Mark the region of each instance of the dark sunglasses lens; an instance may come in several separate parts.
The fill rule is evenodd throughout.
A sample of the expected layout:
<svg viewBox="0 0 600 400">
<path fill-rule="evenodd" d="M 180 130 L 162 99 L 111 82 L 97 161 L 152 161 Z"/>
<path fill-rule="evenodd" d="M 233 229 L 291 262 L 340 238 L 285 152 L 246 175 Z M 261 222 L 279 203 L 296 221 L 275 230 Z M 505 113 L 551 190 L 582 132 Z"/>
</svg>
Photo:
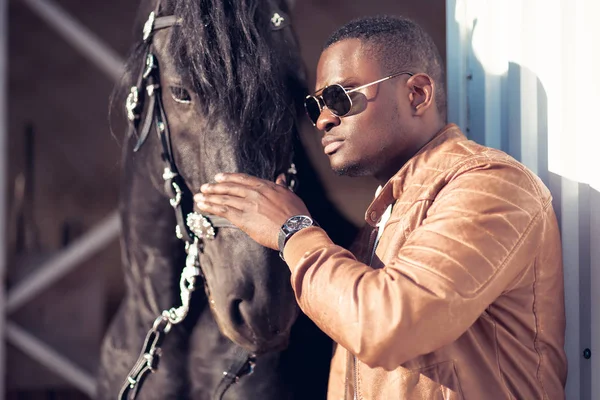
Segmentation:
<svg viewBox="0 0 600 400">
<path fill-rule="evenodd" d="M 321 109 L 319 105 L 318 101 L 315 97 L 311 96 L 306 98 L 304 103 L 307 115 L 313 124 L 316 124 L 321 112 Z"/>
<path fill-rule="evenodd" d="M 322 97 L 325 104 L 333 113 L 339 116 L 343 116 L 349 113 L 351 108 L 351 102 L 349 97 L 345 91 L 341 86 L 337 85 L 333 85 L 327 87 L 323 90 Z"/>
</svg>

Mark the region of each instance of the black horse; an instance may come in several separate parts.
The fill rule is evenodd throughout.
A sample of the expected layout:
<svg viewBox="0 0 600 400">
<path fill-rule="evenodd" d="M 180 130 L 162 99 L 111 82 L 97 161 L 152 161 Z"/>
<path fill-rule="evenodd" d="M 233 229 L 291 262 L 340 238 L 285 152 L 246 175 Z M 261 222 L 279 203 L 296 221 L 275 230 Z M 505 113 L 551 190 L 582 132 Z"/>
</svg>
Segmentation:
<svg viewBox="0 0 600 400">
<path fill-rule="evenodd" d="M 160 334 L 162 353 L 158 368 L 145 381 L 139 399 L 207 399 L 223 395 L 230 399 L 316 399 L 325 397 L 332 342 L 298 310 L 289 282 L 289 271 L 276 252 L 258 245 L 240 231 L 225 224 L 213 234 L 209 219 L 196 219 L 204 230 L 193 230 L 182 221 L 184 214 L 193 211 L 191 195 L 218 172 L 242 172 L 273 180 L 281 173 L 297 171 L 298 191 L 314 217 L 339 245 L 348 245 L 356 230 L 327 199 L 298 137 L 298 117 L 306 90 L 300 52 L 290 23 L 288 6 L 281 0 L 172 0 L 156 5 L 156 0 L 142 1 L 140 15 L 147 16 L 154 10 L 144 27 L 144 39 L 137 43 L 128 60 L 123 87 L 134 87 L 128 98 L 128 111 L 132 128 L 123 149 L 123 170 L 121 203 L 123 261 L 127 293 L 103 341 L 97 398 L 115 398 L 144 344 L 144 338 L 151 327 L 160 328 L 148 336 L 153 340 Z M 178 313 L 161 312 L 182 304 L 180 292 L 189 282 L 204 285 L 205 291 L 194 291 L 182 323 L 169 323 Z M 250 356 L 255 365 L 253 374 L 247 362 L 243 371 L 232 370 L 241 354 Z M 197 274 L 180 287 L 180 275 L 196 268 Z M 188 269 L 191 249 L 199 253 Z M 155 356 L 141 360 L 154 368 Z M 130 375 L 131 388 L 137 384 L 137 375 Z M 237 373 L 244 375 L 235 385 Z"/>
</svg>

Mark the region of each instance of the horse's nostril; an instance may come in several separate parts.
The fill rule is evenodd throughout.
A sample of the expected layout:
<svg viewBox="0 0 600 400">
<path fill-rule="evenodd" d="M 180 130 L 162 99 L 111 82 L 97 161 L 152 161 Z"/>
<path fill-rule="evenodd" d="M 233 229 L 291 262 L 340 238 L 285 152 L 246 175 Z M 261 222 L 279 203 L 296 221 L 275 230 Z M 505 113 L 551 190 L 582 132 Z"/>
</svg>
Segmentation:
<svg viewBox="0 0 600 400">
<path fill-rule="evenodd" d="M 231 304 L 231 322 L 236 326 L 238 330 L 249 330 L 253 336 L 257 336 L 265 339 L 281 335 L 281 330 L 279 326 L 275 325 L 266 317 L 258 317 L 252 313 L 251 303 L 240 299 L 234 299 Z"/>
</svg>

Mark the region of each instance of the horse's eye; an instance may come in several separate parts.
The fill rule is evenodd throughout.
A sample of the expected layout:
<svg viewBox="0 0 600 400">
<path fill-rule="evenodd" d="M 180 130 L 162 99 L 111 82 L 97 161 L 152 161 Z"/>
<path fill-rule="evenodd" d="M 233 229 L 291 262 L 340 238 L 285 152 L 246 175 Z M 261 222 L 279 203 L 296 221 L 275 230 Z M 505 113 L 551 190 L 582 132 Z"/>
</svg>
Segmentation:
<svg viewBox="0 0 600 400">
<path fill-rule="evenodd" d="M 170 89 L 173 100 L 179 103 L 186 104 L 190 104 L 191 102 L 191 97 L 189 93 L 185 88 L 178 86 L 171 86 Z"/>
</svg>

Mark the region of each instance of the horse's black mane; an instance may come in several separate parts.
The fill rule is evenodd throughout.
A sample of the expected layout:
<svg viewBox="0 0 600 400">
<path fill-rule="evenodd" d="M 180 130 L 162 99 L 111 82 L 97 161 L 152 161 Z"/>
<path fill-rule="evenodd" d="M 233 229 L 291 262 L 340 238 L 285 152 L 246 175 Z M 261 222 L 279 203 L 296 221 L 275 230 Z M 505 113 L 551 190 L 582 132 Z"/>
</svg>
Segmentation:
<svg viewBox="0 0 600 400">
<path fill-rule="evenodd" d="M 271 18 L 274 11 L 288 13 L 283 1 L 271 10 L 264 6 L 266 0 L 163 0 L 161 15 L 174 14 L 182 19 L 182 24 L 174 29 L 169 47 L 180 76 L 195 90 L 201 100 L 206 120 L 224 124 L 239 144 L 241 166 L 249 173 L 270 179 L 287 168 L 290 161 L 293 136 L 297 134 L 295 123 L 299 105 L 306 90 L 302 76 L 303 68 L 299 53 L 293 43 L 289 43 L 292 34 L 272 30 Z M 127 87 L 131 86 L 143 63 L 143 47 L 140 39 L 127 64 L 127 73 L 123 83 Z"/>
</svg>

